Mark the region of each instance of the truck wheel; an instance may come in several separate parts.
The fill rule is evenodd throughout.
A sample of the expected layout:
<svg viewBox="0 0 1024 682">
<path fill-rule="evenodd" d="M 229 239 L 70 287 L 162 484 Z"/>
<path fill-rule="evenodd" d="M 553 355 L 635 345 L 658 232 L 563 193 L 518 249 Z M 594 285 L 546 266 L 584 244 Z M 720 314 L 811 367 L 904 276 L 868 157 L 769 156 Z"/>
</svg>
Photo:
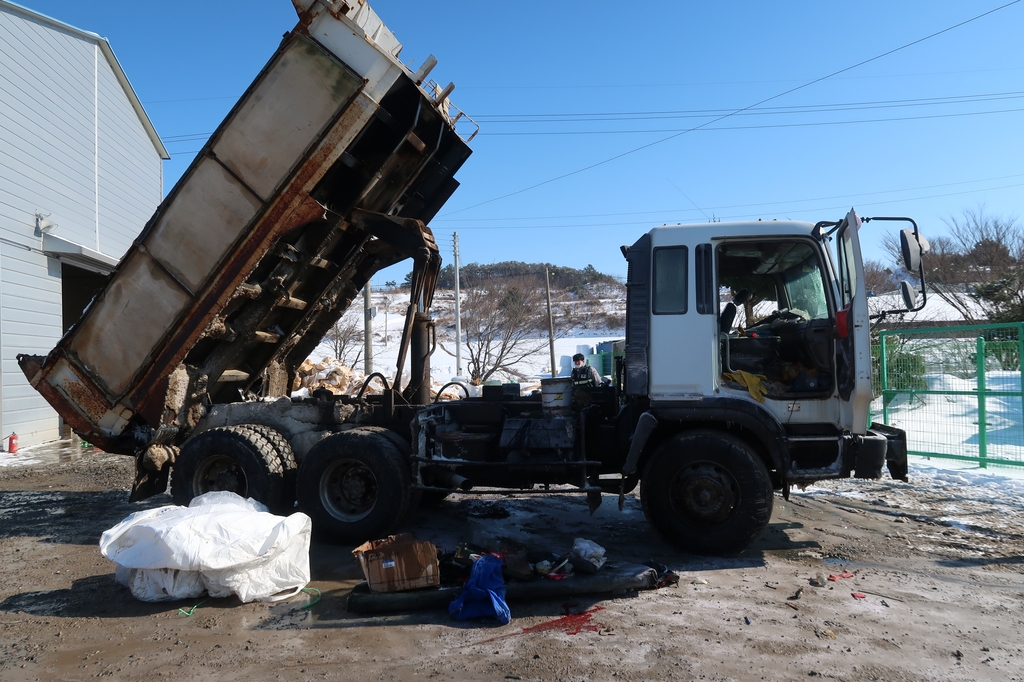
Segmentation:
<svg viewBox="0 0 1024 682">
<path fill-rule="evenodd" d="M 295 502 L 295 491 L 297 471 L 297 463 L 294 452 L 287 439 L 278 431 L 271 427 L 260 424 L 241 424 L 238 428 L 246 429 L 257 434 L 266 440 L 278 455 L 283 469 L 284 482 L 280 501 L 277 506 L 282 513 L 289 513 L 293 510 Z"/>
<path fill-rule="evenodd" d="M 383 537 L 406 516 L 411 500 L 411 479 L 408 463 L 399 450 L 388 438 L 371 431 L 358 429 L 332 435 L 320 441 L 304 457 L 298 472 L 297 495 L 300 508 L 312 518 L 314 529 L 340 542 L 357 543 Z"/>
<path fill-rule="evenodd" d="M 279 455 L 270 442 L 259 434 L 243 427 L 220 427 L 203 432 L 186 441 L 172 469 L 171 494 L 176 504 L 186 505 L 196 496 L 213 491 L 230 491 L 245 497 L 251 497 L 274 509 L 280 504 L 284 482 L 284 470 Z"/>
<path fill-rule="evenodd" d="M 654 453 L 641 478 L 641 503 L 647 521 L 666 541 L 685 552 L 709 555 L 735 554 L 745 550 L 763 531 L 770 519 L 773 503 L 773 492 L 769 474 L 760 457 L 742 440 L 727 434 L 710 431 L 694 431 L 678 434 L 661 445 Z"/>
</svg>

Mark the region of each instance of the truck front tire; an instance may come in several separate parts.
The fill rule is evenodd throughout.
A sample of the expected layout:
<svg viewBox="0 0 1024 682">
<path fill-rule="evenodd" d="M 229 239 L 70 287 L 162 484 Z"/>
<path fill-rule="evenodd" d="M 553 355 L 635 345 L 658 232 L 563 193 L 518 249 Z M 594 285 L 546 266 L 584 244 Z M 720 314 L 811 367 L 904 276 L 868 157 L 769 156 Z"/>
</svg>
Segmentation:
<svg viewBox="0 0 1024 682">
<path fill-rule="evenodd" d="M 645 468 L 641 481 L 641 504 L 648 522 L 668 543 L 685 552 L 707 555 L 727 555 L 742 552 L 758 538 L 770 520 L 773 503 L 773 493 L 769 473 L 759 456 L 743 440 L 728 434 L 712 431 L 694 431 L 677 434 L 659 446 Z"/>
<path fill-rule="evenodd" d="M 267 505 L 272 510 L 277 510 L 282 499 L 284 484 L 284 468 L 274 445 L 260 434 L 245 427 L 236 426 L 210 429 L 194 436 L 185 443 L 173 467 L 171 479 L 171 494 L 176 504 L 186 505 L 196 496 L 213 491 L 230 491 L 245 497 L 251 497 Z"/>
<path fill-rule="evenodd" d="M 355 429 L 330 436 L 317 443 L 303 458 L 298 472 L 297 495 L 300 508 L 312 518 L 314 530 L 342 543 L 357 543 L 386 536 L 407 514 L 411 500 L 411 475 L 408 463 L 394 443 L 384 436 L 369 430 Z"/>
</svg>

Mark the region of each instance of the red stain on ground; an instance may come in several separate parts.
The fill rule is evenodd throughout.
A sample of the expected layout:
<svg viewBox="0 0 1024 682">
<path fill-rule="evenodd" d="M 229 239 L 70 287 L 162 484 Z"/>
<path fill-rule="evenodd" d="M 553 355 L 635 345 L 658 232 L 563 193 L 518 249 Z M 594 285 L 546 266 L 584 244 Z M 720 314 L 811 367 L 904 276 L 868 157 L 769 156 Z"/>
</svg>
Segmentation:
<svg viewBox="0 0 1024 682">
<path fill-rule="evenodd" d="M 605 610 L 600 606 L 596 606 L 579 614 L 570 614 L 563 617 L 534 626 L 522 629 L 522 633 L 515 633 L 520 635 L 540 632 L 561 631 L 569 635 L 576 635 L 583 631 L 596 632 L 604 626 L 600 623 L 592 623 L 594 615 L 597 611 Z"/>
<path fill-rule="evenodd" d="M 605 609 L 600 606 L 596 606 L 583 612 L 576 614 L 572 614 L 530 627 L 522 628 L 520 632 L 512 633 L 474 643 L 477 644 L 489 643 L 514 637 L 538 633 L 559 631 L 569 635 L 577 635 L 583 632 L 596 632 L 605 627 L 603 623 L 593 622 L 594 614 Z"/>
</svg>

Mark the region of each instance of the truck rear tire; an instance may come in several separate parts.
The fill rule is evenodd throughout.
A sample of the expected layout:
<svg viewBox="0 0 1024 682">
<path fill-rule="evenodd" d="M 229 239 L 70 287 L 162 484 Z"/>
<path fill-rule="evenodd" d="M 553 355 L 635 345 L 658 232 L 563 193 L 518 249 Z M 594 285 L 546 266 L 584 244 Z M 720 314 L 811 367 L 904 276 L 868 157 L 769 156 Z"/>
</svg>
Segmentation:
<svg viewBox="0 0 1024 682">
<path fill-rule="evenodd" d="M 235 426 L 215 428 L 200 433 L 186 441 L 172 469 L 171 494 L 176 504 L 186 505 L 196 496 L 213 491 L 228 491 L 258 500 L 273 510 L 279 508 L 284 487 L 284 468 L 277 452 L 272 443 L 258 433 L 247 428 Z"/>
<path fill-rule="evenodd" d="M 357 543 L 386 536 L 407 515 L 411 500 L 411 476 L 408 462 L 397 447 L 387 437 L 369 430 L 355 429 L 330 436 L 317 443 L 304 457 L 298 472 L 297 495 L 300 508 L 312 518 L 314 530 L 342 543 Z"/>
<path fill-rule="evenodd" d="M 283 469 L 284 482 L 278 507 L 281 513 L 291 513 L 295 505 L 295 494 L 297 471 L 297 461 L 293 449 L 283 434 L 271 427 L 265 425 L 251 423 L 239 425 L 240 428 L 254 432 L 265 439 L 278 455 Z"/>
<path fill-rule="evenodd" d="M 760 457 L 743 440 L 728 434 L 712 431 L 691 431 L 676 435 L 658 447 L 645 468 L 641 481 L 641 504 L 648 522 L 668 543 L 685 552 L 706 555 L 727 555 L 742 552 L 758 538 L 770 520 L 773 503 L 773 492 L 769 473 Z"/>
</svg>

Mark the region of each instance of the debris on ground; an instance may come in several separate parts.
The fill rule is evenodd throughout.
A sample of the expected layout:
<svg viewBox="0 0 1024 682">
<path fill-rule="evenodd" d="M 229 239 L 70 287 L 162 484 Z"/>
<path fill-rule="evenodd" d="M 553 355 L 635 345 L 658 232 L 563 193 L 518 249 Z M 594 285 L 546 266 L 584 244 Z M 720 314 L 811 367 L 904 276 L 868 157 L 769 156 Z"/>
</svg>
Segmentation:
<svg viewBox="0 0 1024 682">
<path fill-rule="evenodd" d="M 404 533 L 383 539 L 364 543 L 351 551 L 360 565 L 371 592 L 396 592 L 440 585 L 440 572 L 436 548 L 431 542 L 418 541 L 412 533 Z"/>
<path fill-rule="evenodd" d="M 380 395 L 385 388 L 379 380 L 371 382 L 366 386 L 366 375 L 348 366 L 344 362 L 333 357 L 324 357 L 317 363 L 308 358 L 297 369 L 291 392 L 292 397 L 308 397 L 318 390 L 325 390 L 335 395 L 355 395 L 362 391 L 366 395 Z M 443 400 L 457 400 L 476 393 L 479 389 L 475 387 L 449 383 L 444 385 L 431 378 L 431 397 Z"/>
<path fill-rule="evenodd" d="M 575 562 L 574 565 L 578 570 L 588 573 L 593 573 L 598 571 L 606 562 L 606 550 L 595 542 L 582 538 L 575 538 L 570 558 Z"/>
<path fill-rule="evenodd" d="M 509 518 L 510 512 L 501 502 L 479 501 L 470 502 L 465 513 L 467 517 L 482 519 L 502 519 Z"/>
<path fill-rule="evenodd" d="M 620 593 L 634 590 L 653 589 L 678 585 L 679 576 L 663 564 L 651 561 L 645 565 L 609 564 L 605 549 L 592 541 L 576 537 L 570 552 L 563 554 L 532 550 L 516 545 L 491 548 L 462 541 L 451 551 L 439 550 L 430 542 L 419 543 L 409 533 L 365 544 L 352 552 L 361 563 L 367 582 L 357 585 L 348 598 L 349 610 L 355 613 L 402 611 L 448 605 L 452 613 L 477 614 L 476 603 L 483 603 L 488 614 L 500 620 L 504 609 L 499 606 L 486 607 L 488 590 L 500 595 L 493 603 L 503 602 L 507 599 L 539 599 L 577 594 Z M 496 565 L 503 585 L 476 586 L 484 578 L 476 575 L 483 570 L 490 581 Z M 422 581 L 416 582 L 417 576 L 407 575 L 411 580 L 399 580 L 397 566 L 415 567 Z M 410 552 L 412 547 L 419 547 L 420 556 L 402 557 L 400 550 Z M 467 620 L 478 615 L 464 615 Z M 484 560 L 486 569 L 478 567 Z"/>
<path fill-rule="evenodd" d="M 495 619 L 504 624 L 508 624 L 511 619 L 510 610 L 505 599 L 506 589 L 502 573 L 503 563 L 499 555 L 489 554 L 481 556 L 474 564 L 469 580 L 462 591 L 449 605 L 448 612 L 454 618 L 461 621 L 484 618 Z"/>
</svg>

